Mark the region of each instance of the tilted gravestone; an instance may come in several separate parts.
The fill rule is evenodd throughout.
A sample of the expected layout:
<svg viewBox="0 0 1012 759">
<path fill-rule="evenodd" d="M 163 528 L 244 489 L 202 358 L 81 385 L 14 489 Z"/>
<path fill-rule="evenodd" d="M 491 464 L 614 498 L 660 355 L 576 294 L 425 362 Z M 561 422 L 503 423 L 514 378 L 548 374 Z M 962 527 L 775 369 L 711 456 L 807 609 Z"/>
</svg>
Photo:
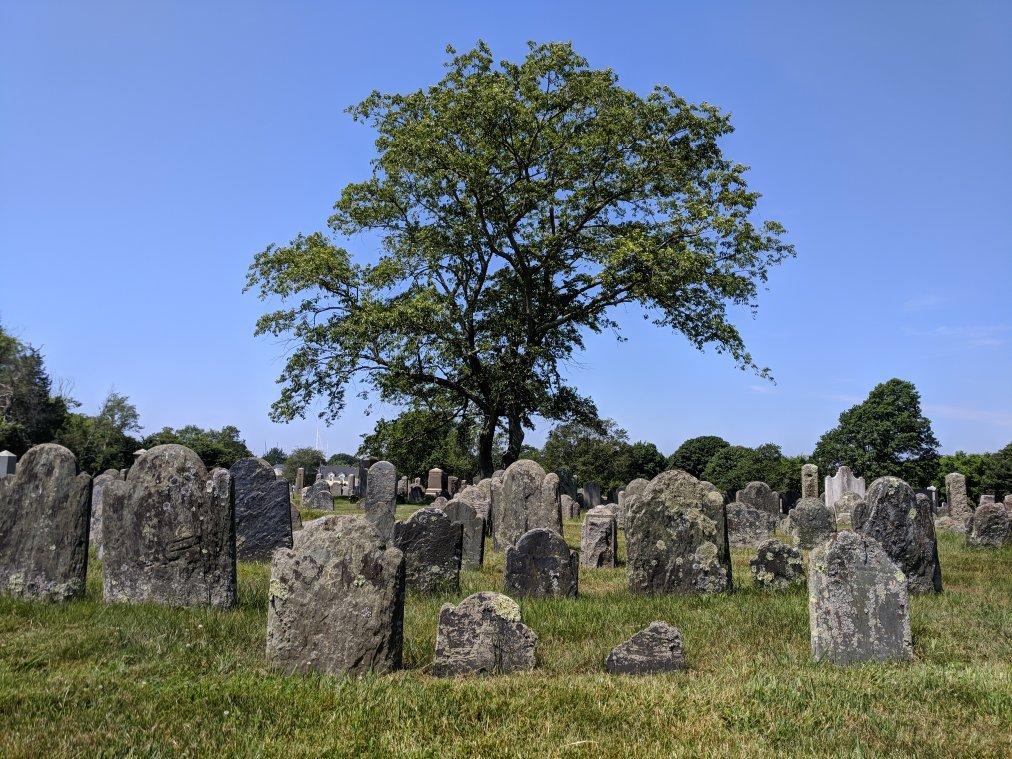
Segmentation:
<svg viewBox="0 0 1012 759">
<path fill-rule="evenodd" d="M 574 519 L 579 517 L 580 513 L 580 507 L 578 502 L 567 494 L 561 494 L 560 499 L 561 509 L 565 518 Z"/>
<path fill-rule="evenodd" d="M 581 567 L 596 568 L 614 568 L 616 564 L 617 542 L 617 525 L 614 511 L 606 506 L 599 506 L 589 510 L 586 515 L 582 527 L 579 559 Z"/>
<path fill-rule="evenodd" d="M 520 608 L 514 600 L 500 593 L 484 591 L 468 596 L 456 606 L 445 604 L 440 611 L 437 630 L 435 656 L 431 671 L 437 678 L 468 674 L 501 674 L 534 669 L 537 634 L 521 622 Z"/>
<path fill-rule="evenodd" d="M 749 562 L 750 569 L 755 585 L 760 588 L 777 589 L 786 589 L 796 585 L 803 585 L 805 581 L 804 567 L 800 551 L 775 539 L 770 539 L 759 545 L 756 555 Z"/>
<path fill-rule="evenodd" d="M 907 584 L 903 572 L 889 557 L 877 540 L 868 536 L 846 531 L 813 550 L 810 556 L 808 582 L 811 647 L 814 660 L 842 664 L 869 661 L 909 660 L 913 656 Z"/>
<path fill-rule="evenodd" d="M 831 538 L 836 532 L 836 522 L 835 513 L 818 498 L 804 498 L 799 500 L 788 516 L 792 535 L 797 546 L 809 551 L 822 542 Z"/>
<path fill-rule="evenodd" d="M 280 549 L 273 555 L 269 593 L 266 650 L 268 662 L 289 673 L 317 672 L 334 675 L 361 675 L 370 671 L 380 674 L 401 668 L 402 658 L 405 563 L 402 551 L 388 545 L 372 523 L 360 516 L 327 516 L 296 534 L 292 549 Z"/>
<path fill-rule="evenodd" d="M 874 481 L 866 493 L 867 518 L 854 519 L 854 529 L 878 541 L 892 560 L 897 564 L 907 577 L 908 588 L 911 593 L 942 592 L 942 578 L 933 518 L 928 502 L 919 504 L 911 487 L 901 479 L 893 477 L 881 477 Z"/>
<path fill-rule="evenodd" d="M 374 524 L 381 535 L 388 539 L 392 537 L 395 519 L 396 505 L 397 470 L 393 464 L 387 461 L 378 461 L 369 468 L 366 480 L 366 489 L 362 503 L 366 518 Z"/>
<path fill-rule="evenodd" d="M 236 538 L 236 555 L 239 560 L 254 561 L 269 560 L 276 548 L 288 548 L 292 546 L 293 523 L 290 491 L 287 482 L 277 479 L 272 466 L 262 459 L 250 457 L 238 460 L 230 468 L 229 473 L 234 483 L 235 499 L 234 513 Z"/>
<path fill-rule="evenodd" d="M 771 489 L 765 482 L 757 481 L 751 481 L 741 490 L 737 491 L 736 501 L 770 514 L 777 515 L 781 514 L 779 494 Z"/>
<path fill-rule="evenodd" d="M 819 494 L 818 467 L 814 464 L 806 464 L 802 466 L 801 475 L 801 498 L 818 498 Z"/>
<path fill-rule="evenodd" d="M 766 510 L 757 508 L 745 503 L 736 501 L 726 505 L 728 535 L 730 546 L 735 547 L 755 547 L 774 535 L 779 521 L 776 515 Z"/>
<path fill-rule="evenodd" d="M 637 593 L 712 593 L 729 591 L 733 588 L 731 560 L 727 534 L 726 513 L 722 497 L 710 485 L 681 470 L 673 469 L 659 474 L 639 493 L 630 498 L 627 490 L 628 508 L 626 530 L 626 544 L 630 591 Z"/>
<path fill-rule="evenodd" d="M 118 469 L 107 469 L 101 474 L 95 477 L 92 482 L 91 511 L 89 537 L 89 545 L 96 549 L 99 558 L 103 557 L 102 542 L 103 495 L 106 484 L 111 481 L 124 479 Z"/>
<path fill-rule="evenodd" d="M 462 526 L 462 551 L 461 568 L 471 570 L 480 569 L 483 563 L 484 551 L 485 521 L 466 500 L 459 496 L 442 507 L 444 511 L 452 522 Z"/>
<path fill-rule="evenodd" d="M 429 507 L 416 511 L 408 520 L 396 522 L 394 526 L 394 545 L 404 553 L 405 559 L 406 587 L 417 592 L 426 594 L 459 592 L 459 574 L 462 557 L 462 526 L 451 521 L 448 515 L 438 508 Z"/>
<path fill-rule="evenodd" d="M 1002 502 L 992 502 L 979 505 L 970 520 L 966 534 L 966 542 L 968 546 L 998 548 L 1012 543 L 1012 525 L 1010 519 L 1009 507 Z"/>
<path fill-rule="evenodd" d="M 25 453 L 13 475 L 0 477 L 0 595 L 55 602 L 65 601 L 84 595 L 87 570 L 91 476 L 77 473 L 76 456 L 65 447 L 51 443 L 34 446 Z"/>
<path fill-rule="evenodd" d="M 536 597 L 576 597 L 578 593 L 578 555 L 571 551 L 563 538 L 551 530 L 537 528 L 522 535 L 515 545 L 506 550 L 505 590 L 509 595 Z"/>
<path fill-rule="evenodd" d="M 227 470 L 218 469 L 209 474 L 197 454 L 183 445 L 158 445 L 141 455 L 130 469 L 126 480 L 107 483 L 104 493 L 103 539 L 105 554 L 103 569 L 103 597 L 108 602 L 150 602 L 173 606 L 209 605 L 220 608 L 230 608 L 236 603 L 236 579 L 233 487 Z"/>
<path fill-rule="evenodd" d="M 685 670 L 687 666 L 684 654 L 682 635 L 676 628 L 662 621 L 654 621 L 645 628 L 614 648 L 607 657 L 605 664 L 606 671 L 612 674 L 625 674 L 636 675 Z"/>
</svg>

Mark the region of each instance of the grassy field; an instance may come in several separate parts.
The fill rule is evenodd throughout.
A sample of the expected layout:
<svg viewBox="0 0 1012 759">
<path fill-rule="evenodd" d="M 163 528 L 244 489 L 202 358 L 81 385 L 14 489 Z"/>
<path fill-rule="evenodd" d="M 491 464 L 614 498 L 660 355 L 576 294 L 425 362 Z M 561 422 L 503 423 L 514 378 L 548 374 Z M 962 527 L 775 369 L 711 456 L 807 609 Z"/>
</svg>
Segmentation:
<svg viewBox="0 0 1012 759">
<path fill-rule="evenodd" d="M 736 593 L 717 597 L 630 597 L 625 591 L 625 569 L 582 572 L 579 600 L 521 601 L 524 620 L 539 635 L 538 671 L 491 679 L 437 680 L 425 674 L 433 654 L 437 612 L 442 604 L 482 589 L 500 589 L 503 557 L 490 552 L 484 570 L 462 574 L 462 594 L 449 598 L 408 597 L 405 611 L 404 672 L 352 681 L 316 676 L 291 678 L 272 671 L 264 662 L 268 566 L 240 564 L 240 605 L 230 612 L 102 605 L 100 563 L 91 562 L 87 600 L 57 607 L 0 600 L 0 756 L 322 756 L 407 754 L 417 756 L 599 756 L 823 754 L 953 756 L 1012 756 L 1012 550 L 974 553 L 947 535 L 940 546 L 946 593 L 912 600 L 915 663 L 842 669 L 810 662 L 806 593 L 768 594 L 751 587 L 746 552 L 735 553 Z M 656 618 L 670 621 L 683 631 L 690 672 L 641 678 L 611 677 L 602 672 L 603 659 L 613 646 Z M 566 539 L 578 546 L 579 524 L 566 524 Z"/>
</svg>

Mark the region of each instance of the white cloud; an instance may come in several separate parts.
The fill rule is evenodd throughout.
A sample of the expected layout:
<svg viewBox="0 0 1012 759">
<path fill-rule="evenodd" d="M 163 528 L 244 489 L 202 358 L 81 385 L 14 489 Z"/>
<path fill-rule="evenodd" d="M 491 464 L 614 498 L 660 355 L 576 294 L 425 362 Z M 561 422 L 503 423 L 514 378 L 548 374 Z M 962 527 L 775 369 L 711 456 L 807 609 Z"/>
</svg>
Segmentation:
<svg viewBox="0 0 1012 759">
<path fill-rule="evenodd" d="M 925 413 L 930 416 L 958 420 L 979 422 L 1001 426 L 1012 426 L 1012 412 L 1005 411 L 985 410 L 942 404 L 925 404 L 923 408 Z"/>
<path fill-rule="evenodd" d="M 926 295 L 909 298 L 902 305 L 902 310 L 909 313 L 918 312 L 935 309 L 944 305 L 948 301 L 945 297 L 935 294 L 926 294 Z"/>
</svg>

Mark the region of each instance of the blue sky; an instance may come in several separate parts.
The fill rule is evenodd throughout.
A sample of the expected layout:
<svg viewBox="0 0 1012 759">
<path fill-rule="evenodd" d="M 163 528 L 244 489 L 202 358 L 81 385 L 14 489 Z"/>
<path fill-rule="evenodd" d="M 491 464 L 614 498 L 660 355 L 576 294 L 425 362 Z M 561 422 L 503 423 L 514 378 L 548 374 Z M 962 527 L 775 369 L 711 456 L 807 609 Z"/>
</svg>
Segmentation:
<svg viewBox="0 0 1012 759">
<path fill-rule="evenodd" d="M 314 443 L 316 420 L 274 426 L 266 417 L 283 360 L 281 346 L 251 336 L 262 304 L 241 292 L 250 257 L 266 245 L 321 228 L 343 184 L 366 176 L 373 135 L 341 112 L 373 90 L 407 91 L 439 78 L 447 42 L 464 49 L 483 37 L 499 57 L 520 57 L 528 40 L 571 40 L 593 66 L 614 68 L 624 85 L 644 92 L 662 82 L 690 100 L 711 102 L 731 113 L 737 131 L 723 143 L 728 156 L 751 166 L 750 183 L 764 195 L 761 212 L 786 224 L 798 257 L 773 273 L 756 318 L 738 319 L 756 361 L 773 368 L 776 386 L 739 371 L 724 357 L 696 352 L 680 336 L 655 330 L 631 310 L 620 314 L 629 342 L 595 334 L 569 376 L 636 439 L 649 439 L 667 454 L 687 437 L 712 433 L 749 446 L 774 440 L 789 453 L 804 452 L 876 383 L 897 376 L 915 382 L 944 450 L 994 450 L 1012 440 L 1012 3 L 660 3 L 258 3 L 0 2 L 0 322 L 44 351 L 53 376 L 69 380 L 85 411 L 93 412 L 111 387 L 137 404 L 145 427 L 236 424 L 253 450 Z M 319 431 L 328 451 L 353 450 L 375 421 L 354 401 L 339 424 Z M 369 255 L 368 240 L 347 245 Z"/>
</svg>

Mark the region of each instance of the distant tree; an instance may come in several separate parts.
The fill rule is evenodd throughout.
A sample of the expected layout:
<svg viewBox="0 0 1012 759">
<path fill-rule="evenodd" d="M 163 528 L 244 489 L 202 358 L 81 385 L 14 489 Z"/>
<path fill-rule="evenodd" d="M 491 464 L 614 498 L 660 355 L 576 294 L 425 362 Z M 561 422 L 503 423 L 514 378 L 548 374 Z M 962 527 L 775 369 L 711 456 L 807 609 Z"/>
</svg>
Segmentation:
<svg viewBox="0 0 1012 759">
<path fill-rule="evenodd" d="M 702 476 L 710 460 L 720 451 L 730 447 L 730 443 L 718 436 L 708 435 L 688 439 L 667 459 L 667 468 L 671 469 L 675 468 L 683 470 L 698 478 Z"/>
<path fill-rule="evenodd" d="M 586 483 L 596 483 L 606 492 L 622 487 L 637 477 L 650 479 L 665 469 L 665 460 L 654 444 L 642 441 L 630 444 L 627 432 L 610 419 L 595 420 L 594 426 L 572 422 L 559 425 L 551 430 L 541 451 L 530 455 L 547 470 L 558 473 L 562 480 L 564 472 L 578 487 Z"/>
<path fill-rule="evenodd" d="M 389 420 L 379 419 L 372 432 L 364 436 L 358 452 L 362 455 L 370 455 L 390 461 L 402 475 L 412 477 L 424 477 L 431 468 L 438 467 L 455 476 L 469 478 L 477 473 L 475 426 L 470 419 L 458 419 L 450 411 L 438 409 L 412 408 Z"/>
<path fill-rule="evenodd" d="M 721 449 L 711 458 L 702 474 L 702 479 L 710 482 L 730 497 L 752 481 L 762 481 L 781 494 L 785 501 L 789 502 L 800 493 L 800 468 L 804 461 L 803 457 L 784 457 L 778 445 L 767 443 L 754 448 L 742 446 L 729 446 Z"/>
<path fill-rule="evenodd" d="M 634 479 L 641 478 L 649 480 L 661 473 L 667 468 L 667 462 L 665 458 L 653 443 L 640 441 L 624 447 L 619 458 L 619 479 L 625 484 Z"/>
<path fill-rule="evenodd" d="M 993 494 L 1000 500 L 1006 495 L 1012 494 L 1012 442 L 1002 449 L 988 457 L 988 464 L 985 471 L 982 486 L 982 492 Z"/>
<path fill-rule="evenodd" d="M 287 457 L 287 454 L 279 447 L 276 446 L 271 448 L 261 457 L 270 464 L 276 467 L 282 465 Z"/>
<path fill-rule="evenodd" d="M 229 425 L 218 430 L 201 428 L 194 425 L 188 425 L 175 430 L 169 426 L 143 439 L 143 448 L 149 448 L 163 444 L 182 444 L 192 449 L 209 469 L 216 467 L 230 468 L 238 459 L 253 457 L 252 453 L 240 437 L 240 431 L 234 426 Z"/>
<path fill-rule="evenodd" d="M 97 474 L 107 469 L 122 469 L 128 467 L 133 460 L 133 452 L 142 445 L 132 434 L 140 431 L 139 415 L 136 408 L 126 396 L 110 391 L 97 415 L 89 416 L 78 413 L 70 413 L 55 440 L 74 452 L 81 470 Z"/>
<path fill-rule="evenodd" d="M 922 414 L 919 394 L 912 383 L 895 378 L 874 387 L 866 400 L 841 414 L 838 426 L 822 435 L 811 458 L 824 471 L 831 475 L 840 465 L 848 465 L 869 483 L 879 477 L 889 475 L 902 478 L 914 487 L 923 487 L 931 483 L 937 473 L 939 457 L 937 451 L 939 443 L 933 433 L 930 421 Z"/>
<path fill-rule="evenodd" d="M 967 479 L 968 495 L 975 504 L 983 493 L 993 494 L 999 499 L 1012 492 L 1012 442 L 996 453 L 967 453 L 960 450 L 954 454 L 940 456 L 936 476 L 933 484 L 947 497 L 945 490 L 945 475 L 954 472 L 962 473 Z"/>
<path fill-rule="evenodd" d="M 304 469 L 304 486 L 312 485 L 316 480 L 319 467 L 325 464 L 325 458 L 319 450 L 311 447 L 295 448 L 283 463 L 283 476 L 289 483 L 295 484 L 297 476 L 297 471 L 300 467 Z"/>
<path fill-rule="evenodd" d="M 77 405 L 74 401 L 53 392 L 51 379 L 45 368 L 42 355 L 36 348 L 13 337 L 0 326 L 0 450 L 7 449 L 20 456 L 35 444 L 53 441 L 66 422 L 70 408 Z"/>
<path fill-rule="evenodd" d="M 327 465 L 334 466 L 352 466 L 358 464 L 358 457 L 349 453 L 333 453 L 327 460 Z"/>
</svg>

